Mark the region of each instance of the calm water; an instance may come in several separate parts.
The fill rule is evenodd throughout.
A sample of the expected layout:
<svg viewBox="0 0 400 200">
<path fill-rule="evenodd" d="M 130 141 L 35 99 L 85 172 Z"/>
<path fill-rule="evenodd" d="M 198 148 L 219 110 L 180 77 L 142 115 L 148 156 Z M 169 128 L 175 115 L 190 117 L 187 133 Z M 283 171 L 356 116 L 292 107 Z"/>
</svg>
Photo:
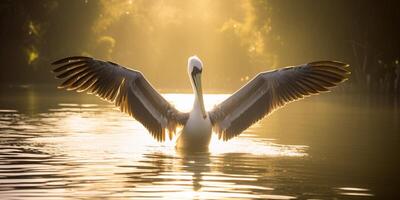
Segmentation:
<svg viewBox="0 0 400 200">
<path fill-rule="evenodd" d="M 23 89 L 16 92 L 2 90 L 0 102 L 0 199 L 186 199 L 378 199 L 400 196 L 399 171 L 400 119 L 398 105 L 385 99 L 373 100 L 360 96 L 338 96 L 333 93 L 311 98 L 290 104 L 252 127 L 237 138 L 225 143 L 213 139 L 209 153 L 188 154 L 174 151 L 173 142 L 162 144 L 155 142 L 139 123 L 123 114 L 109 104 L 87 95 L 66 93 L 52 89 L 48 92 L 36 89 Z M 191 108 L 192 96 L 184 94 L 165 94 L 167 98 L 183 111 Z M 227 95 L 205 95 L 208 109 L 224 99 Z"/>
</svg>

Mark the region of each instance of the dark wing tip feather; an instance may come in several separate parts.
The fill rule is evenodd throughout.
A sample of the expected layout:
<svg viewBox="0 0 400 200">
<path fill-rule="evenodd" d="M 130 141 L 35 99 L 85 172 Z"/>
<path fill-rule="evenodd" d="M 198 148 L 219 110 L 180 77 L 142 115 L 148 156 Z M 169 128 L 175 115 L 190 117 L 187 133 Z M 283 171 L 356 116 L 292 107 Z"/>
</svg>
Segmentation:
<svg viewBox="0 0 400 200">
<path fill-rule="evenodd" d="M 67 62 L 76 61 L 85 60 L 89 60 L 93 59 L 93 58 L 85 56 L 72 56 L 64 58 L 63 58 L 55 61 L 50 64 L 53 65 L 57 65 L 62 64 Z"/>
<path fill-rule="evenodd" d="M 349 64 L 341 62 L 342 61 L 336 61 L 325 60 L 321 61 L 317 61 L 308 63 L 310 65 L 323 65 L 334 66 L 345 67 L 349 67 Z"/>
<path fill-rule="evenodd" d="M 351 73 L 349 69 L 348 69 L 350 65 L 342 62 L 336 61 L 315 61 L 317 62 L 313 62 L 306 64 L 314 69 L 316 69 L 314 73 L 319 74 L 325 76 L 328 78 L 336 79 L 336 81 L 332 81 L 336 84 L 346 81 Z"/>
</svg>

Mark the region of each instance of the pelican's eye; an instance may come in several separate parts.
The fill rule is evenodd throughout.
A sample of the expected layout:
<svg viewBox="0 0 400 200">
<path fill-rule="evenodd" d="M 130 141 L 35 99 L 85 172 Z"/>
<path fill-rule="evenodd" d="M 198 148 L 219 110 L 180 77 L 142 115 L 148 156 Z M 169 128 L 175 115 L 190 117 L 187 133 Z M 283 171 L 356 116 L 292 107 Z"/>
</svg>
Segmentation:
<svg viewBox="0 0 400 200">
<path fill-rule="evenodd" d="M 202 72 L 203 71 L 196 66 L 194 66 L 194 67 L 191 74 L 192 74 L 192 76 Z"/>
</svg>

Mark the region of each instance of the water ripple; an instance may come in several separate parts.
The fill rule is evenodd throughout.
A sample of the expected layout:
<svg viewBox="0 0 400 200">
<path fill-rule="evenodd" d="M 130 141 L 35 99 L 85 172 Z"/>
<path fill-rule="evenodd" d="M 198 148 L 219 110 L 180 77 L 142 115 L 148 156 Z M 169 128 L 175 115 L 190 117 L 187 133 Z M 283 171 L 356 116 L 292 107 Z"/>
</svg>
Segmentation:
<svg viewBox="0 0 400 200">
<path fill-rule="evenodd" d="M 355 196 L 367 198 L 373 194 L 369 189 L 363 188 L 339 187 L 329 184 L 317 183 L 313 161 L 308 154 L 309 146 L 300 144 L 281 144 L 273 138 L 260 137 L 257 133 L 266 125 L 259 123 L 237 138 L 225 143 L 213 138 L 209 153 L 188 153 L 176 151 L 172 143 L 160 144 L 154 141 L 140 123 L 117 111 L 109 104 L 81 104 L 61 103 L 42 112 L 31 114 L 21 113 L 16 110 L 0 110 L 0 199 L 128 199 L 227 199 L 231 198 L 246 199 L 295 199 Z M 208 95 L 208 108 L 227 97 L 221 95 Z M 181 101 L 176 103 L 188 102 L 192 96 L 171 94 L 166 97 Z M 324 178 L 330 179 L 335 177 L 325 174 Z M 182 104 L 182 110 L 191 105 Z"/>
</svg>

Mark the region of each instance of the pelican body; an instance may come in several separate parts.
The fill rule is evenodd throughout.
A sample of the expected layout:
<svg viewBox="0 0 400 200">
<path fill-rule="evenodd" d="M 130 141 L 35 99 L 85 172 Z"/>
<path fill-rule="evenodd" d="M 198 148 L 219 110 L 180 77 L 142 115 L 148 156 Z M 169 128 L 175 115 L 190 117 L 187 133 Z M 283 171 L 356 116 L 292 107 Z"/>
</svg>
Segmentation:
<svg viewBox="0 0 400 200">
<path fill-rule="evenodd" d="M 198 150 L 207 149 L 211 139 L 212 125 L 209 117 L 205 110 L 202 87 L 201 79 L 202 67 L 203 65 L 200 59 L 196 56 L 191 56 L 188 61 L 188 73 L 193 90 L 194 96 L 195 96 L 192 110 L 189 115 L 189 117 L 180 134 L 178 137 L 176 147 L 182 149 Z"/>
<path fill-rule="evenodd" d="M 229 97 L 210 111 L 206 111 L 204 105 L 201 77 L 203 69 L 203 62 L 196 56 L 191 56 L 188 60 L 188 73 L 195 97 L 192 110 L 188 113 L 181 112 L 172 105 L 149 83 L 141 72 L 127 68 L 112 62 L 99 60 L 90 57 L 74 56 L 58 60 L 52 63 L 56 67 L 53 71 L 58 79 L 66 79 L 59 87 L 95 95 L 114 104 L 123 112 L 127 113 L 143 124 L 143 125 L 156 140 L 164 142 L 168 135 L 170 139 L 177 135 L 176 148 L 190 150 L 206 150 L 210 142 L 213 129 L 219 138 L 225 141 L 237 136 L 253 124 L 287 103 L 312 95 L 327 91 L 338 84 L 346 80 L 349 73 L 347 64 L 336 61 L 319 61 L 260 73 Z M 176 134 L 176 130 L 179 126 L 183 127 L 180 133 Z"/>
</svg>

